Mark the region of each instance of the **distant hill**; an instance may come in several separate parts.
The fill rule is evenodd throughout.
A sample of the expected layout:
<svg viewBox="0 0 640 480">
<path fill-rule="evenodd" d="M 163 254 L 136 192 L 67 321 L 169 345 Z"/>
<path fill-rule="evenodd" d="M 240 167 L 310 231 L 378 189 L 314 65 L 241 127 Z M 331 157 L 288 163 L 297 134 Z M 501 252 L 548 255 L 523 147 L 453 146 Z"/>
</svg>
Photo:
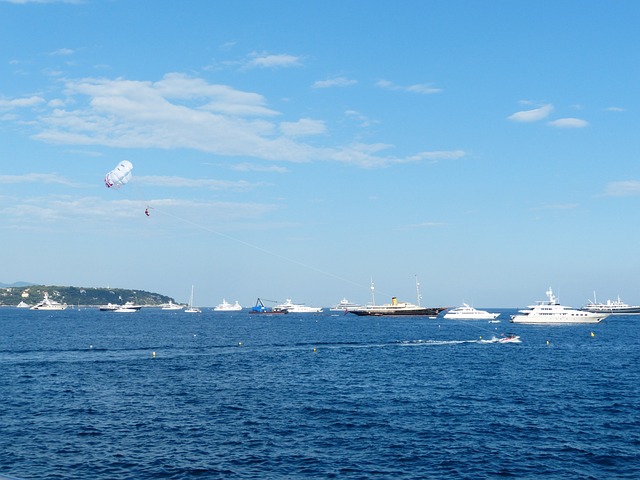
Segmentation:
<svg viewBox="0 0 640 480">
<path fill-rule="evenodd" d="M 33 283 L 27 282 L 17 282 L 10 284 L 5 284 L 1 282 L 0 283 L 0 288 L 15 287 L 24 287 L 33 285 Z"/>
<path fill-rule="evenodd" d="M 0 287 L 0 305 L 11 306 L 16 306 L 22 301 L 30 305 L 36 304 L 42 300 L 46 291 L 53 300 L 71 305 L 96 306 L 109 303 L 120 304 L 130 301 L 136 304 L 146 306 L 155 306 L 167 303 L 170 301 L 176 303 L 173 298 L 156 293 L 139 290 L 112 288 L 106 288 L 34 285 L 29 284 L 21 286 L 12 285 Z"/>
</svg>

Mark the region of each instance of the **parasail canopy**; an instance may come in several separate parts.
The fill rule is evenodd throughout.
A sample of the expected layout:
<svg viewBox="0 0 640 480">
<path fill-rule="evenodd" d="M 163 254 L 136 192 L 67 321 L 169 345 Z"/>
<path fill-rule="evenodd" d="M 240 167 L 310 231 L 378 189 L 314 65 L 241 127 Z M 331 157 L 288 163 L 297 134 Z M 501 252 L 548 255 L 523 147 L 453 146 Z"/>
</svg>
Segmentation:
<svg viewBox="0 0 640 480">
<path fill-rule="evenodd" d="M 123 160 L 111 171 L 106 174 L 105 179 L 105 183 L 108 188 L 112 188 L 117 189 L 129 182 L 132 176 L 132 171 L 133 167 L 132 163 L 126 160 Z"/>
</svg>

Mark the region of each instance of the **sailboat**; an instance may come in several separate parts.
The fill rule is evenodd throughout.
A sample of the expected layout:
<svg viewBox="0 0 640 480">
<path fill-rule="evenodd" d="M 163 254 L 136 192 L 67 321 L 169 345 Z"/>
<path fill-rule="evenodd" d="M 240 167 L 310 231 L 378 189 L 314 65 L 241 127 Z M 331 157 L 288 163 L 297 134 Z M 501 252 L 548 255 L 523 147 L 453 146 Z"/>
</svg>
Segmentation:
<svg viewBox="0 0 640 480">
<path fill-rule="evenodd" d="M 201 313 L 201 310 L 198 308 L 193 306 L 194 287 L 192 285 L 190 298 L 188 306 L 184 311 L 188 313 Z"/>
</svg>

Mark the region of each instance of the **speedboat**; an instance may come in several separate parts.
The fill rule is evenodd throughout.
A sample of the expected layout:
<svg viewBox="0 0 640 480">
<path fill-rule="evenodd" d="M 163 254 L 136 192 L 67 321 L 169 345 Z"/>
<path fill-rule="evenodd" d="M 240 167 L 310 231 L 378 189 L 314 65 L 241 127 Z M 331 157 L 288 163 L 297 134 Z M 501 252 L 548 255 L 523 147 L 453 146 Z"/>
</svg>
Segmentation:
<svg viewBox="0 0 640 480">
<path fill-rule="evenodd" d="M 226 301 L 226 299 L 223 299 L 222 303 L 214 307 L 214 311 L 241 311 L 242 307 L 237 300 L 236 300 L 235 304 L 231 304 Z"/>
<path fill-rule="evenodd" d="M 307 306 L 303 304 L 294 304 L 291 299 L 286 299 L 286 301 L 273 307 L 273 311 L 278 311 L 285 310 L 289 313 L 318 313 L 322 312 L 322 307 L 315 307 Z"/>
<path fill-rule="evenodd" d="M 30 305 L 23 301 L 22 301 L 15 307 L 18 308 L 30 308 Z"/>
<path fill-rule="evenodd" d="M 113 312 L 118 313 L 134 313 L 140 310 L 137 308 L 131 308 L 123 305 L 113 310 Z"/>
<path fill-rule="evenodd" d="M 68 307 L 66 303 L 63 304 L 49 298 L 47 292 L 44 292 L 44 299 L 40 302 L 29 309 L 36 310 L 51 310 L 49 311 L 58 310 L 64 310 Z"/>
<path fill-rule="evenodd" d="M 500 343 L 521 343 L 520 336 L 513 334 L 508 334 L 507 336 L 501 337 L 497 340 L 499 344 Z"/>
<path fill-rule="evenodd" d="M 609 300 L 605 303 L 598 303 L 595 298 L 595 291 L 594 293 L 594 301 L 589 300 L 588 304 L 581 308 L 581 310 L 592 312 L 603 312 L 611 314 L 640 314 L 640 306 L 632 306 L 621 301 L 619 295 L 616 301 Z"/>
<path fill-rule="evenodd" d="M 143 307 L 140 305 L 135 305 L 133 302 L 129 301 L 122 305 L 109 303 L 105 305 L 101 305 L 99 308 L 100 311 L 123 311 L 123 309 L 137 311 Z"/>
<path fill-rule="evenodd" d="M 343 311 L 341 312 L 348 311 L 354 309 L 361 308 L 362 306 L 358 304 L 350 302 L 345 298 L 343 298 L 340 302 L 332 306 L 329 310 L 332 311 Z"/>
<path fill-rule="evenodd" d="M 511 323 L 534 324 L 573 324 L 598 323 L 608 316 L 610 313 L 599 313 L 573 309 L 572 307 L 562 306 L 554 295 L 551 288 L 546 292 L 548 299 L 547 301 L 538 301 L 536 305 L 527 306 L 527 309 L 519 310 L 518 315 L 511 315 Z"/>
<path fill-rule="evenodd" d="M 501 313 L 492 313 L 485 311 L 476 309 L 472 307 L 465 303 L 459 307 L 448 310 L 444 317 L 446 319 L 473 320 L 492 320 L 498 317 Z"/>
</svg>

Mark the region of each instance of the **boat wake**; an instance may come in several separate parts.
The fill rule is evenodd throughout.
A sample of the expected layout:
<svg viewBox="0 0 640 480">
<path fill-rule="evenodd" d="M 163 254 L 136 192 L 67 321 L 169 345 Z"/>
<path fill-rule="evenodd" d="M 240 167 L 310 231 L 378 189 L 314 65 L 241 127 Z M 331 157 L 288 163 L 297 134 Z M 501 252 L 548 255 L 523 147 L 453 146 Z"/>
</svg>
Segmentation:
<svg viewBox="0 0 640 480">
<path fill-rule="evenodd" d="M 424 340 L 406 341 L 400 342 L 401 345 L 408 346 L 433 345 L 435 346 L 442 345 L 476 344 L 514 343 L 521 343 L 520 337 L 515 335 L 508 335 L 510 336 L 498 337 L 493 336 L 492 338 L 488 339 L 458 340 Z"/>
</svg>

